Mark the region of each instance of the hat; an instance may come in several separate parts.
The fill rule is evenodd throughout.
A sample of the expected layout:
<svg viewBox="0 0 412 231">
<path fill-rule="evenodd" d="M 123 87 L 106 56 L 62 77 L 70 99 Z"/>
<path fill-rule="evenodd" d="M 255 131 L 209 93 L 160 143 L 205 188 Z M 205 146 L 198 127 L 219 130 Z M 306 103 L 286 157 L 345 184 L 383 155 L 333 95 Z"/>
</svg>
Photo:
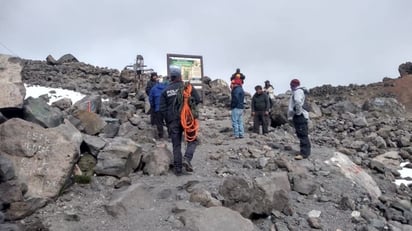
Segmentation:
<svg viewBox="0 0 412 231">
<path fill-rule="evenodd" d="M 180 67 L 176 66 L 170 66 L 169 73 L 171 82 L 172 81 L 174 81 L 178 79 L 181 79 L 181 71 Z"/>
<path fill-rule="evenodd" d="M 300 86 L 300 81 L 297 79 L 293 79 L 292 81 L 291 79 L 290 86 L 292 87 L 296 87 Z"/>
<path fill-rule="evenodd" d="M 271 81 L 267 80 L 263 83 L 271 83 L 269 82 Z"/>
</svg>

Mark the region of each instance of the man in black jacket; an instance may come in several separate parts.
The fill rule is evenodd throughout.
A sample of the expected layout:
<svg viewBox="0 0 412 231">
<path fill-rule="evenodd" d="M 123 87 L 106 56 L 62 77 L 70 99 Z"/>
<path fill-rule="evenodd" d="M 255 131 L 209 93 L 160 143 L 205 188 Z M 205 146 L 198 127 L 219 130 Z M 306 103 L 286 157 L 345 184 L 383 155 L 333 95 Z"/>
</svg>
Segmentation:
<svg viewBox="0 0 412 231">
<path fill-rule="evenodd" d="M 260 132 L 260 124 L 262 124 L 262 132 L 264 135 L 268 133 L 268 120 L 270 104 L 269 100 L 269 96 L 265 93 L 263 92 L 262 87 L 263 86 L 257 85 L 255 88 L 256 92 L 253 96 L 252 99 L 252 103 L 251 107 L 252 111 L 252 115 L 254 118 L 253 132 L 257 133 L 258 135 Z"/>
<path fill-rule="evenodd" d="M 181 148 L 183 129 L 181 122 L 179 107 L 176 107 L 176 101 L 177 95 L 184 87 L 184 83 L 181 78 L 181 71 L 179 67 L 170 67 L 170 79 L 171 83 L 164 89 L 160 97 L 160 110 L 164 116 L 167 124 L 172 141 L 173 146 L 174 164 L 174 170 L 176 175 L 179 176 L 187 172 L 192 172 L 193 168 L 191 164 L 191 161 L 197 145 L 197 140 L 192 141 L 187 143 L 187 147 L 182 161 L 182 153 Z M 200 97 L 198 93 L 193 86 L 191 96 L 195 101 L 196 104 L 200 103 Z M 182 167 L 185 167 L 186 172 L 182 172 Z"/>
</svg>

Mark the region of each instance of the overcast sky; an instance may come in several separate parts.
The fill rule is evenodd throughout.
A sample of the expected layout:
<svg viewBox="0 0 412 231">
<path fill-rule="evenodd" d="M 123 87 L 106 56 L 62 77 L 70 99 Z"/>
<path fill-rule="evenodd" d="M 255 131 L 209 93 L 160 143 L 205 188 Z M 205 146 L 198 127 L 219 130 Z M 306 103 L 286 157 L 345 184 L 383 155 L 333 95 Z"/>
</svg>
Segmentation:
<svg viewBox="0 0 412 231">
<path fill-rule="evenodd" d="M 310 88 L 324 84 L 341 85 L 371 83 L 381 81 L 383 77 L 399 77 L 398 68 L 399 64 L 412 60 L 412 0 L 347 0 L 343 1 L 321 0 L 302 0 L 298 1 L 282 0 L 249 1 L 239 0 L 209 0 L 205 1 L 187 0 L 43 0 L 0 0 L 0 53 L 16 55 L 27 59 L 44 60 L 50 53 L 57 59 L 67 53 L 72 53 L 80 61 L 97 66 L 122 69 L 127 65 L 133 64 L 137 54 L 141 54 L 145 60 L 145 64 L 162 74 L 166 74 L 166 53 L 172 53 L 204 56 L 204 74 L 214 79 L 218 78 L 227 80 L 237 67 L 246 75 L 245 89 L 252 92 L 255 85 L 262 84 L 267 79 L 271 81 L 277 93 L 285 93 L 292 78 L 300 78 L 302 85 Z"/>
</svg>

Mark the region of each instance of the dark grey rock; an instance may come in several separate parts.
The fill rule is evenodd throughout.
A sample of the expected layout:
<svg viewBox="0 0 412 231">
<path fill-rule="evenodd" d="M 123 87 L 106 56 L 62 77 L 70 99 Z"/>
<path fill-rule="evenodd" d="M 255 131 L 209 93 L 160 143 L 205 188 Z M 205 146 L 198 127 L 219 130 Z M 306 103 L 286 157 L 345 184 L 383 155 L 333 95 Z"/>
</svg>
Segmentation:
<svg viewBox="0 0 412 231">
<path fill-rule="evenodd" d="M 0 154 L 0 183 L 10 180 L 16 177 L 14 168 L 13 163 L 13 162 L 4 155 Z"/>
<path fill-rule="evenodd" d="M 9 204 L 15 202 L 23 201 L 24 200 L 23 195 L 21 188 L 21 186 L 18 181 L 8 181 L 0 184 L 0 195 L 1 195 L 0 199 L 0 203 L 3 204 Z"/>
<path fill-rule="evenodd" d="M 51 104 L 54 107 L 56 107 L 63 111 L 67 109 L 71 108 L 72 104 L 72 102 L 70 98 L 63 98 L 61 99 L 56 101 Z"/>
<path fill-rule="evenodd" d="M 322 229 L 322 225 L 321 224 L 320 219 L 312 217 L 309 217 L 307 220 L 310 227 L 316 229 Z"/>
<path fill-rule="evenodd" d="M 24 102 L 24 116 L 25 120 L 33 122 L 38 124 L 46 128 L 50 128 L 59 126 L 63 121 L 63 115 L 59 109 L 49 106 L 43 99 L 28 97 Z"/>
<path fill-rule="evenodd" d="M 58 63 L 56 59 L 51 55 L 48 55 L 46 58 L 46 60 L 47 64 L 52 65 L 57 65 Z"/>
<path fill-rule="evenodd" d="M 40 198 L 30 198 L 30 199 L 20 202 L 14 202 L 10 204 L 10 208 L 6 211 L 5 215 L 7 220 L 11 220 L 12 221 L 24 218 L 25 217 L 29 216 L 34 213 L 37 209 L 44 207 L 47 203 L 47 200 Z"/>
<path fill-rule="evenodd" d="M 99 137 L 93 136 L 86 134 L 82 134 L 83 136 L 83 140 L 91 154 L 96 157 L 100 151 L 101 150 L 105 147 L 106 143 L 103 139 Z"/>
<path fill-rule="evenodd" d="M 18 225 L 14 224 L 0 224 L 0 230 L 5 231 L 23 231 L 23 229 L 21 229 Z"/>
<path fill-rule="evenodd" d="M 316 185 L 312 178 L 310 177 L 295 176 L 293 179 L 293 190 L 301 194 L 305 195 L 309 195 L 313 193 L 316 189 Z"/>
<path fill-rule="evenodd" d="M 57 63 L 60 64 L 68 63 L 79 62 L 72 54 L 66 54 L 64 55 L 57 60 Z"/>
<path fill-rule="evenodd" d="M 91 96 L 86 96 L 82 98 L 82 99 L 78 101 L 72 106 L 73 110 L 83 110 L 93 112 L 97 114 L 98 114 L 101 112 L 102 106 L 102 99 L 100 95 L 89 95 Z"/>
<path fill-rule="evenodd" d="M 3 224 L 5 220 L 5 217 L 4 212 L 3 214 L 0 210 L 0 224 Z"/>
<path fill-rule="evenodd" d="M 142 155 L 142 151 L 141 147 L 130 139 L 117 137 L 106 142 L 108 142 L 104 149 L 99 153 L 95 170 L 96 173 L 100 175 L 108 175 L 115 176 L 119 178 L 130 175 L 129 174 L 137 168 L 140 163 Z"/>
<path fill-rule="evenodd" d="M 104 127 L 102 136 L 106 138 L 113 138 L 118 134 L 120 127 L 120 123 L 118 119 L 108 118 L 103 118 L 106 123 L 106 126 Z"/>
</svg>

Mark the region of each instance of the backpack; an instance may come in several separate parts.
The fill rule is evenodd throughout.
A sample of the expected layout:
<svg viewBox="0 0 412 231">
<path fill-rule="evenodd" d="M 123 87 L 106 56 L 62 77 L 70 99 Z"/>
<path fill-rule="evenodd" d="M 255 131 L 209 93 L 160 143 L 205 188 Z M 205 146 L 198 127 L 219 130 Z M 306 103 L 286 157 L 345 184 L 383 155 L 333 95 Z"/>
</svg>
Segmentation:
<svg viewBox="0 0 412 231">
<path fill-rule="evenodd" d="M 299 88 L 303 90 L 305 96 L 305 100 L 302 106 L 302 107 L 305 111 L 310 112 L 312 111 L 311 101 L 310 98 L 310 94 L 309 90 L 308 90 L 305 88 Z"/>
<path fill-rule="evenodd" d="M 184 83 L 183 86 L 178 89 L 176 96 L 173 102 L 173 107 L 175 112 L 179 114 L 182 110 L 183 106 L 183 92 L 185 89 L 190 83 L 186 82 L 188 83 Z M 198 106 L 194 97 L 191 96 L 189 99 L 189 106 L 191 110 L 193 116 L 196 120 L 199 116 L 199 111 Z"/>
</svg>

